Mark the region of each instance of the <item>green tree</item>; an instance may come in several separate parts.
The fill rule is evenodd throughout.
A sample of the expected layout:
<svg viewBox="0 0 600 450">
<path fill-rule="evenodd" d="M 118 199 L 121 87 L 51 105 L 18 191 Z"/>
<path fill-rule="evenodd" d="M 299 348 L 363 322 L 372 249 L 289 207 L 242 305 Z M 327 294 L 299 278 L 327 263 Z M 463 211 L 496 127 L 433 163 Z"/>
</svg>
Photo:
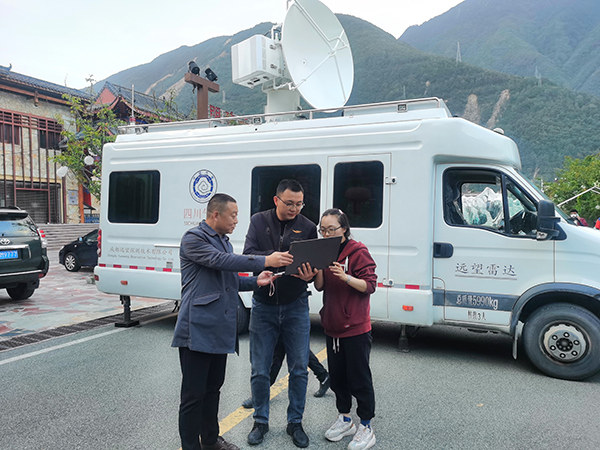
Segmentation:
<svg viewBox="0 0 600 450">
<path fill-rule="evenodd" d="M 59 120 L 63 126 L 62 136 L 66 141 L 66 148 L 53 158 L 54 162 L 69 169 L 75 176 L 78 182 L 88 189 L 91 194 L 100 200 L 102 152 L 103 145 L 116 139 L 116 128 L 124 123 L 116 118 L 114 112 L 105 106 L 99 106 L 68 94 L 64 94 L 63 98 L 67 101 L 75 122 L 75 131 L 66 129 L 63 120 Z M 93 80 L 89 78 L 85 80 L 90 82 L 90 97 L 93 97 Z M 91 156 L 94 160 L 93 164 L 86 164 L 86 156 Z"/>
<path fill-rule="evenodd" d="M 561 203 L 595 186 L 600 193 L 600 153 L 589 155 L 582 159 L 577 159 L 566 156 L 564 167 L 557 172 L 558 177 L 555 182 L 545 186 L 545 191 L 553 201 L 557 204 Z M 591 225 L 600 215 L 600 194 L 590 191 L 562 205 L 561 209 L 567 213 L 572 209 L 577 209 L 580 215 L 584 217 Z"/>
<path fill-rule="evenodd" d="M 151 123 L 158 123 L 162 121 L 173 121 L 192 120 L 196 118 L 196 109 L 194 108 L 186 115 L 180 112 L 176 101 L 177 91 L 174 89 L 169 89 L 163 94 L 157 97 L 153 91 L 152 96 L 154 104 L 153 111 L 155 115 L 154 116 L 146 117 L 146 120 Z"/>
</svg>

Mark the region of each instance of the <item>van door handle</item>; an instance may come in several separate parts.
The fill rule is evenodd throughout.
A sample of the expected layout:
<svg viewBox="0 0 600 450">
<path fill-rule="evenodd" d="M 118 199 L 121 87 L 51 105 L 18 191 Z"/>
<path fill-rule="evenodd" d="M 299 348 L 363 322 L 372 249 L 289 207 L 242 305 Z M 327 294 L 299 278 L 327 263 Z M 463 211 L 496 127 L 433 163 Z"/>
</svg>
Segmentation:
<svg viewBox="0 0 600 450">
<path fill-rule="evenodd" d="M 448 243 L 444 243 L 434 242 L 433 257 L 436 258 L 451 258 L 453 255 L 453 248 L 452 244 Z"/>
</svg>

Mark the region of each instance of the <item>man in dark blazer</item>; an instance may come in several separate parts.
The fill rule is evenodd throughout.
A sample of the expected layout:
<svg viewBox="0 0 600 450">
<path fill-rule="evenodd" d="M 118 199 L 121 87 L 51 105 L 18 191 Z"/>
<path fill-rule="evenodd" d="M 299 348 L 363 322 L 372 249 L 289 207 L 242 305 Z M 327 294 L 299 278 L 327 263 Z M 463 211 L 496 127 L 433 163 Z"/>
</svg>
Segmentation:
<svg viewBox="0 0 600 450">
<path fill-rule="evenodd" d="M 237 350 L 237 321 L 238 291 L 269 285 L 273 278 L 272 272 L 262 271 L 257 277 L 240 277 L 237 272 L 259 272 L 265 267 L 280 267 L 290 264 L 293 259 L 287 252 L 278 252 L 268 256 L 235 255 L 227 235 L 233 232 L 237 223 L 238 208 L 235 199 L 226 194 L 217 194 L 208 202 L 207 217 L 199 226 L 188 231 L 182 238 L 180 252 L 182 291 L 182 299 L 172 345 L 179 348 L 180 362 L 182 373 L 181 400 L 179 414 L 179 430 L 183 450 L 239 450 L 237 446 L 227 442 L 219 435 L 218 412 L 220 389 L 224 382 L 227 354 Z"/>
</svg>

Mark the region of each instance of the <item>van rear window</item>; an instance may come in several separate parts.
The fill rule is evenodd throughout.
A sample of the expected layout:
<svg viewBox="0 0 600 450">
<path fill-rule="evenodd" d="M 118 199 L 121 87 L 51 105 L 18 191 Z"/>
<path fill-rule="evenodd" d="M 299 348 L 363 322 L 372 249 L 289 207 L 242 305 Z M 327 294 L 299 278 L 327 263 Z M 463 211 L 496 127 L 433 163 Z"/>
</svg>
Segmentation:
<svg viewBox="0 0 600 450">
<path fill-rule="evenodd" d="M 339 163 L 335 165 L 334 176 L 333 206 L 342 210 L 347 216 L 351 227 L 360 228 L 378 228 L 383 222 L 383 202 L 384 168 L 381 161 L 361 161 L 359 162 Z"/>
<path fill-rule="evenodd" d="M 320 206 L 321 172 L 320 166 L 316 164 L 309 164 L 305 165 L 267 166 L 258 166 L 253 169 L 252 176 L 251 215 L 274 207 L 273 197 L 275 196 L 276 189 L 280 181 L 287 178 L 297 180 L 302 186 L 304 190 L 304 201 L 305 205 L 301 213 L 314 223 L 319 223 L 320 214 L 319 210 Z"/>
<path fill-rule="evenodd" d="M 157 171 L 128 171 L 126 172 L 111 172 L 109 182 L 108 220 L 113 223 L 157 223 L 159 216 L 160 173 Z"/>
</svg>

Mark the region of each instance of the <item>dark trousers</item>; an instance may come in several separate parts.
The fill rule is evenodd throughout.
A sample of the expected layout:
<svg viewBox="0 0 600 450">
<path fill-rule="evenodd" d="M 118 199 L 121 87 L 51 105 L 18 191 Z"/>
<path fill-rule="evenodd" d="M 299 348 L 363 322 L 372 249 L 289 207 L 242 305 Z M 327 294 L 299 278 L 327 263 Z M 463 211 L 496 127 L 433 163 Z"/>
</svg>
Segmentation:
<svg viewBox="0 0 600 450">
<path fill-rule="evenodd" d="M 215 443 L 219 434 L 218 413 L 220 390 L 224 382 L 225 377 L 227 354 L 211 354 L 193 351 L 184 347 L 180 347 L 179 352 L 182 375 L 181 400 L 179 415 L 179 429 L 182 445 L 182 450 L 201 450 L 199 436 L 203 445 L 211 445 Z"/>
<path fill-rule="evenodd" d="M 352 397 L 356 398 L 358 403 L 357 414 L 361 420 L 371 420 L 375 414 L 375 399 L 371 373 L 369 363 L 372 339 L 371 331 L 357 336 L 335 339 L 326 335 L 326 339 L 329 371 L 331 387 L 336 396 L 336 407 L 341 414 L 349 414 L 352 406 Z"/>
<path fill-rule="evenodd" d="M 283 342 L 280 337 L 275 347 L 273 355 L 273 359 L 270 371 L 270 384 L 273 385 L 277 379 L 279 373 L 285 356 L 285 348 Z M 324 382 L 328 375 L 328 372 L 311 350 L 309 350 L 309 358 L 308 367 L 312 370 L 319 382 Z"/>
</svg>

